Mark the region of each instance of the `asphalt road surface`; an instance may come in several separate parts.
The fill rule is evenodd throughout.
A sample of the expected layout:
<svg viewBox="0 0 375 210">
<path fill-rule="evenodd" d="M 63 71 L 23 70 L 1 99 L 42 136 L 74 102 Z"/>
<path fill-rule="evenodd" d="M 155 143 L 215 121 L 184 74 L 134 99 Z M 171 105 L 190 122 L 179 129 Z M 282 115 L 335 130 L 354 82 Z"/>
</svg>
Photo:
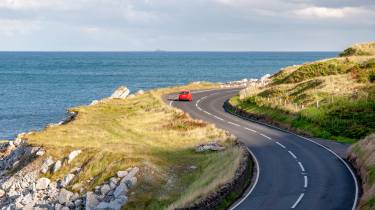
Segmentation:
<svg viewBox="0 0 375 210">
<path fill-rule="evenodd" d="M 354 209 L 357 202 L 358 185 L 353 173 L 345 162 L 333 152 L 309 139 L 286 132 L 261 124 L 243 119 L 226 112 L 223 107 L 224 102 L 239 91 L 234 89 L 198 91 L 192 93 L 194 100 L 190 102 L 170 101 L 170 105 L 177 107 L 190 114 L 193 118 L 200 119 L 213 123 L 218 127 L 227 130 L 235 135 L 248 147 L 255 159 L 255 165 L 259 168 L 253 184 L 231 209 L 262 210 L 302 209 L 307 210 L 349 210 Z"/>
</svg>

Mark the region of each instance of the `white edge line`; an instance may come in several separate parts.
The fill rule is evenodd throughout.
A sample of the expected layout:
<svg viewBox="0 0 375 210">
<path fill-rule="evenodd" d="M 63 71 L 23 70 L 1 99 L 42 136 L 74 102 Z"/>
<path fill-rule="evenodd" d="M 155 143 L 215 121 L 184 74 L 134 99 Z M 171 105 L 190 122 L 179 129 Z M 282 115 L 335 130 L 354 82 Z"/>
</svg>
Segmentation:
<svg viewBox="0 0 375 210">
<path fill-rule="evenodd" d="M 301 162 L 298 162 L 298 163 L 300 167 L 302 172 L 305 172 L 305 169 Z"/>
<path fill-rule="evenodd" d="M 289 154 L 295 159 L 297 159 L 297 157 L 292 151 L 288 151 Z"/>
<path fill-rule="evenodd" d="M 274 142 L 277 144 L 281 147 L 285 149 L 287 148 L 284 146 L 284 145 L 277 141 L 278 142 Z"/>
<path fill-rule="evenodd" d="M 304 188 L 307 188 L 308 186 L 308 178 L 305 174 L 304 176 Z"/>
<path fill-rule="evenodd" d="M 169 105 L 172 106 L 173 102 L 174 101 L 170 101 Z"/>
<path fill-rule="evenodd" d="M 214 116 L 215 118 L 219 120 L 224 121 L 224 119 L 219 117 L 215 115 Z"/>
<path fill-rule="evenodd" d="M 355 197 L 353 203 L 352 210 L 355 210 L 358 202 L 358 190 L 359 192 L 358 182 L 355 174 L 351 168 L 345 161 L 344 159 L 343 159 L 337 154 L 332 150 L 325 146 L 319 143 L 307 138 L 300 135 L 294 133 L 290 131 L 285 130 L 269 124 L 261 122 L 251 119 L 247 118 L 237 114 L 231 113 L 233 112 L 227 112 L 234 115 L 247 120 L 263 125 L 282 131 L 296 136 L 308 141 L 325 149 L 335 156 L 345 165 L 347 169 L 351 174 L 355 184 Z"/>
<path fill-rule="evenodd" d="M 248 196 L 252 193 L 256 186 L 258 182 L 260 175 L 260 169 L 258 161 L 256 157 L 252 151 L 247 147 L 246 147 L 250 154 L 251 154 L 253 161 L 254 159 L 255 165 L 257 172 L 255 180 L 253 184 L 249 190 L 244 197 L 240 200 L 233 206 L 228 210 L 232 210 L 239 206 L 243 201 L 247 199 Z"/>
<path fill-rule="evenodd" d="M 297 200 L 293 205 L 291 208 L 293 209 L 297 206 L 304 196 L 304 193 L 301 193 Z"/>
</svg>

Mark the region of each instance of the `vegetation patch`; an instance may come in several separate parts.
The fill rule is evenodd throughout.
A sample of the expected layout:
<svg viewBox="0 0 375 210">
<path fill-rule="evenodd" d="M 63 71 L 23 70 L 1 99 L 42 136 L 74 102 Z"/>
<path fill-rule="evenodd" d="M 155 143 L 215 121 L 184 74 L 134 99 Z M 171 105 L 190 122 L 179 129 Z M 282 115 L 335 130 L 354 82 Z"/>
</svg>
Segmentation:
<svg viewBox="0 0 375 210">
<path fill-rule="evenodd" d="M 140 168 L 140 176 L 138 180 L 139 185 L 130 192 L 129 202 L 125 207 L 129 209 L 164 209 L 170 207 L 182 207 L 205 196 L 233 178 L 243 150 L 235 144 L 234 137 L 210 124 L 200 121 L 191 119 L 188 115 L 174 108 L 168 106 L 162 101 L 161 96 L 168 93 L 176 92 L 182 89 L 204 89 L 218 87 L 214 84 L 201 83 L 180 87 L 166 88 L 149 91 L 131 98 L 106 100 L 94 105 L 71 108 L 70 111 L 78 113 L 75 119 L 69 123 L 62 125 L 49 127 L 42 131 L 26 135 L 25 137 L 31 145 L 43 147 L 48 155 L 52 156 L 56 160 L 67 156 L 72 150 L 81 149 L 82 153 L 69 164 L 65 164 L 56 174 L 46 173 L 47 177 L 53 180 L 61 179 L 63 175 L 77 167 L 83 168 L 67 188 L 77 192 L 81 189 L 90 190 L 114 176 L 117 171 L 136 166 Z M 196 145 L 216 140 L 226 147 L 224 151 L 198 153 L 193 150 Z"/>
</svg>

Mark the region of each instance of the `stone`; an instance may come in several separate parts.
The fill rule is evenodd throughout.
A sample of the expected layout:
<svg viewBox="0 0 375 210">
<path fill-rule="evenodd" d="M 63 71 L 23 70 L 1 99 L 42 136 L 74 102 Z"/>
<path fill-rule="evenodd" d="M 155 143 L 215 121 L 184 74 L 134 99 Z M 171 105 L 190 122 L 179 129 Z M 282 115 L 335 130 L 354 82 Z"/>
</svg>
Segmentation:
<svg viewBox="0 0 375 210">
<path fill-rule="evenodd" d="M 63 188 L 60 191 L 60 192 L 58 196 L 58 200 L 60 204 L 64 204 L 69 202 L 71 197 L 72 197 L 73 193 Z"/>
<path fill-rule="evenodd" d="M 33 197 L 31 193 L 28 194 L 22 198 L 21 202 L 24 206 L 25 205 L 33 203 Z"/>
<path fill-rule="evenodd" d="M 206 144 L 201 144 L 197 146 L 196 145 L 195 151 L 197 152 L 214 151 L 218 151 L 223 150 L 226 148 L 224 147 L 218 143 L 216 142 L 210 142 Z"/>
<path fill-rule="evenodd" d="M 56 203 L 54 207 L 55 209 L 56 210 L 61 210 L 63 206 L 59 203 Z"/>
<path fill-rule="evenodd" d="M 46 152 L 42 149 L 39 149 L 36 153 L 37 156 L 43 156 L 45 153 Z"/>
<path fill-rule="evenodd" d="M 78 199 L 74 201 L 74 204 L 76 207 L 80 207 L 82 204 L 82 200 L 80 199 Z"/>
<path fill-rule="evenodd" d="M 120 196 L 120 195 L 124 195 L 128 192 L 128 188 L 126 184 L 124 183 L 120 183 L 116 188 L 114 192 L 114 195 L 116 198 Z"/>
<path fill-rule="evenodd" d="M 83 151 L 79 150 L 74 150 L 76 151 L 72 151 L 68 156 L 68 163 L 70 163 Z"/>
<path fill-rule="evenodd" d="M 111 187 L 107 184 L 106 184 L 102 186 L 100 190 L 102 195 L 106 195 L 111 189 Z"/>
<path fill-rule="evenodd" d="M 131 94 L 126 97 L 128 98 L 134 98 L 136 96 L 133 94 Z"/>
<path fill-rule="evenodd" d="M 60 186 L 64 187 L 68 185 L 69 185 L 70 182 L 74 179 L 75 175 L 73 174 L 69 174 L 65 176 L 64 177 L 62 181 L 61 179 Z"/>
<path fill-rule="evenodd" d="M 99 103 L 99 101 L 98 100 L 94 100 L 89 104 L 91 105 L 95 105 Z"/>
<path fill-rule="evenodd" d="M 110 99 L 116 99 L 114 98 L 120 99 L 124 99 L 128 96 L 130 92 L 128 88 L 124 86 L 121 86 L 119 87 L 114 91 L 110 97 Z"/>
<path fill-rule="evenodd" d="M 144 94 L 144 90 L 141 89 L 137 91 L 136 94 L 137 95 L 143 95 Z"/>
<path fill-rule="evenodd" d="M 102 209 L 106 209 L 104 210 L 109 209 L 109 203 L 105 202 L 100 202 L 96 207 L 95 209 L 99 209 L 97 210 Z"/>
<path fill-rule="evenodd" d="M 13 144 L 15 144 L 13 145 L 17 147 L 18 146 L 22 143 L 22 139 L 17 137 L 14 141 Z M 19 136 L 22 134 L 17 135 Z"/>
<path fill-rule="evenodd" d="M 42 190 L 46 189 L 49 185 L 50 184 L 50 180 L 48 178 L 42 177 L 43 178 L 39 178 L 37 181 L 36 186 L 35 186 L 37 190 Z"/>
<path fill-rule="evenodd" d="M 43 173 L 43 174 L 48 172 L 49 168 L 54 162 L 51 156 L 48 157 L 43 161 L 40 172 Z"/>
<path fill-rule="evenodd" d="M 118 177 L 121 178 L 125 177 L 128 173 L 128 171 L 118 171 L 117 174 Z"/>
<path fill-rule="evenodd" d="M 57 161 L 56 161 L 54 165 L 53 170 L 52 172 L 55 173 L 61 168 L 62 164 L 63 163 L 59 160 Z"/>
<path fill-rule="evenodd" d="M 127 182 L 125 182 L 129 189 L 130 188 L 131 188 L 135 186 L 137 182 L 137 177 L 132 177 L 131 179 L 127 180 L 125 181 Z"/>
<path fill-rule="evenodd" d="M 123 205 L 125 205 L 128 200 L 128 198 L 124 195 L 122 195 L 118 197 L 114 200 L 109 203 L 109 209 L 120 210 Z"/>
<path fill-rule="evenodd" d="M 65 206 L 60 210 L 70 210 L 70 208 L 66 206 Z"/>
<path fill-rule="evenodd" d="M 99 203 L 99 202 L 96 195 L 94 194 L 96 193 L 91 192 L 87 192 L 86 195 L 86 204 L 85 206 L 86 210 L 94 209 Z"/>
<path fill-rule="evenodd" d="M 4 196 L 5 195 L 5 191 L 1 189 L 0 190 L 0 198 Z"/>
</svg>

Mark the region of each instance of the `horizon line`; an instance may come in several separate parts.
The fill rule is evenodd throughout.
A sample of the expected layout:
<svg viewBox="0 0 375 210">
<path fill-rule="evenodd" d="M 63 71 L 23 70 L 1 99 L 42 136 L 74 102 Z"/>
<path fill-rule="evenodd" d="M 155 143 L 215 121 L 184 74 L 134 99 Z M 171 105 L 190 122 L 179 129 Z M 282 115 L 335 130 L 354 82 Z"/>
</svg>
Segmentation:
<svg viewBox="0 0 375 210">
<path fill-rule="evenodd" d="M 128 50 L 130 51 L 122 50 L 13 50 L 0 50 L 0 53 L 13 53 L 22 52 L 20 53 L 26 52 L 24 53 L 33 52 L 40 52 L 67 53 L 83 53 L 81 52 L 88 53 L 100 53 L 104 52 L 113 53 L 140 53 L 144 52 L 151 53 L 175 53 L 194 52 L 192 53 L 199 52 L 217 52 L 222 53 L 220 52 L 226 53 L 224 52 L 233 53 L 237 53 L 254 52 L 258 53 L 277 52 L 282 52 L 280 53 L 287 52 L 291 53 L 296 52 L 340 52 L 342 51 L 330 50 L 304 50 L 306 51 L 300 50 L 273 50 L 275 51 L 269 50 Z"/>
</svg>

